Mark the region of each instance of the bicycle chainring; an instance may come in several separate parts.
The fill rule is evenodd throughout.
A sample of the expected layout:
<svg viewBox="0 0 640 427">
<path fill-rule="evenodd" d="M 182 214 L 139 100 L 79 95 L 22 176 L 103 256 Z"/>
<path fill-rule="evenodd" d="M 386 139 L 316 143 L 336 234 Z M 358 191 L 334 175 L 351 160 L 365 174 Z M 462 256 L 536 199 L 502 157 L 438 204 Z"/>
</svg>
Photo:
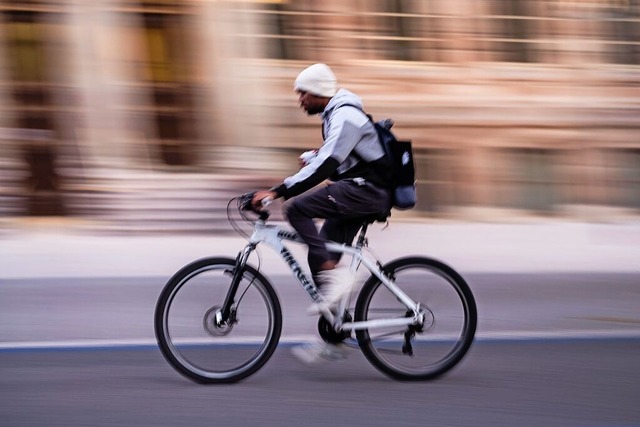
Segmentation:
<svg viewBox="0 0 640 427">
<path fill-rule="evenodd" d="M 324 341 L 328 343 L 335 344 L 341 343 L 350 337 L 351 335 L 350 331 L 336 331 L 331 323 L 323 316 L 321 316 L 318 321 L 318 331 L 320 336 Z M 346 311 L 343 317 L 343 322 L 352 322 L 352 316 Z"/>
</svg>

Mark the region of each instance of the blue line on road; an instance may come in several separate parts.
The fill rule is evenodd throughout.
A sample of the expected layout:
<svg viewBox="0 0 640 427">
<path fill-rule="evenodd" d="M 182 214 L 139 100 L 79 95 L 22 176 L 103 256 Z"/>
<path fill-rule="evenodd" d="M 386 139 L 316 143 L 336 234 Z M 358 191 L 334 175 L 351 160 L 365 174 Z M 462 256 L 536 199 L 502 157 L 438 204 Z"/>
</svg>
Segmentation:
<svg viewBox="0 0 640 427">
<path fill-rule="evenodd" d="M 640 331 L 630 330 L 621 330 L 619 331 L 573 331 L 541 332 L 509 332 L 477 334 L 475 340 L 479 344 L 528 343 L 562 342 L 591 341 L 640 341 Z M 121 350 L 125 351 L 158 350 L 158 345 L 154 339 L 133 339 L 131 340 L 89 340 L 55 341 L 13 342 L 0 343 L 0 353 L 19 352 L 83 351 L 114 351 Z M 282 337 L 279 344 L 283 348 L 312 340 L 317 339 L 314 335 L 305 336 Z M 215 343 L 219 346 L 234 347 L 257 344 L 259 340 L 250 338 L 241 340 L 232 340 L 222 343 Z M 204 342 L 196 342 L 189 345 L 208 345 Z"/>
</svg>

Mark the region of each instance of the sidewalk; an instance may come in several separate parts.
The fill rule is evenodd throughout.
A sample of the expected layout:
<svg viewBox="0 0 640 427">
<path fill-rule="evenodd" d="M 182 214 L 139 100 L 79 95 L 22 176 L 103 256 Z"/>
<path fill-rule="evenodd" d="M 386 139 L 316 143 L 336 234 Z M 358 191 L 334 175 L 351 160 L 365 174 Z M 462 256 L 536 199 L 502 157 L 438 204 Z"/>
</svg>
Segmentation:
<svg viewBox="0 0 640 427">
<path fill-rule="evenodd" d="M 536 222 L 515 224 L 443 222 L 400 222 L 391 222 L 385 230 L 384 224 L 374 224 L 368 233 L 371 250 L 383 261 L 406 255 L 423 255 L 441 259 L 463 273 L 476 272 L 640 272 L 640 223 L 610 223 Z M 168 277 L 185 264 L 195 259 L 210 256 L 234 257 L 246 242 L 242 237 L 231 235 L 94 235 L 63 228 L 42 228 L 34 230 L 4 230 L 0 235 L 0 279 L 33 278 L 100 277 Z M 287 267 L 274 252 L 265 247 L 260 250 L 263 269 L 270 274 L 287 273 Z M 305 259 L 304 248 L 293 244 L 289 246 L 302 263 Z"/>
</svg>

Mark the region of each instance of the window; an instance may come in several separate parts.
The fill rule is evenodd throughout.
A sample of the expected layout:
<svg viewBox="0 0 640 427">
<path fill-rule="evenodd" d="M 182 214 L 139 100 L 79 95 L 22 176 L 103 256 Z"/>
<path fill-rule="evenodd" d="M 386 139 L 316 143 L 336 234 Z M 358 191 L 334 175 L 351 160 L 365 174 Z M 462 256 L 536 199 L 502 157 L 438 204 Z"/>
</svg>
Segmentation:
<svg viewBox="0 0 640 427">
<path fill-rule="evenodd" d="M 41 82 L 45 80 L 45 73 L 46 69 L 43 43 L 44 37 L 42 34 L 42 24 L 38 23 L 39 14 L 32 12 L 12 12 L 7 13 L 6 26 L 7 48 L 8 52 L 11 76 L 13 80 L 21 82 Z"/>
</svg>

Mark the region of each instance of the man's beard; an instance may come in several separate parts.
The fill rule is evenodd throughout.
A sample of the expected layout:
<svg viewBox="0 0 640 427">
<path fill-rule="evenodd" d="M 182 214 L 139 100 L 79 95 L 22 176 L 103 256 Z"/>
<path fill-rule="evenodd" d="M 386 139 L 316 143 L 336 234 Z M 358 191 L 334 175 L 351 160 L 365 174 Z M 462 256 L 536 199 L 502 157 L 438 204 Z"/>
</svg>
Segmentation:
<svg viewBox="0 0 640 427">
<path fill-rule="evenodd" d="M 308 115 L 316 115 L 322 113 L 324 110 L 324 108 L 313 106 L 312 106 L 308 108 L 307 109 L 306 111 Z"/>
</svg>

